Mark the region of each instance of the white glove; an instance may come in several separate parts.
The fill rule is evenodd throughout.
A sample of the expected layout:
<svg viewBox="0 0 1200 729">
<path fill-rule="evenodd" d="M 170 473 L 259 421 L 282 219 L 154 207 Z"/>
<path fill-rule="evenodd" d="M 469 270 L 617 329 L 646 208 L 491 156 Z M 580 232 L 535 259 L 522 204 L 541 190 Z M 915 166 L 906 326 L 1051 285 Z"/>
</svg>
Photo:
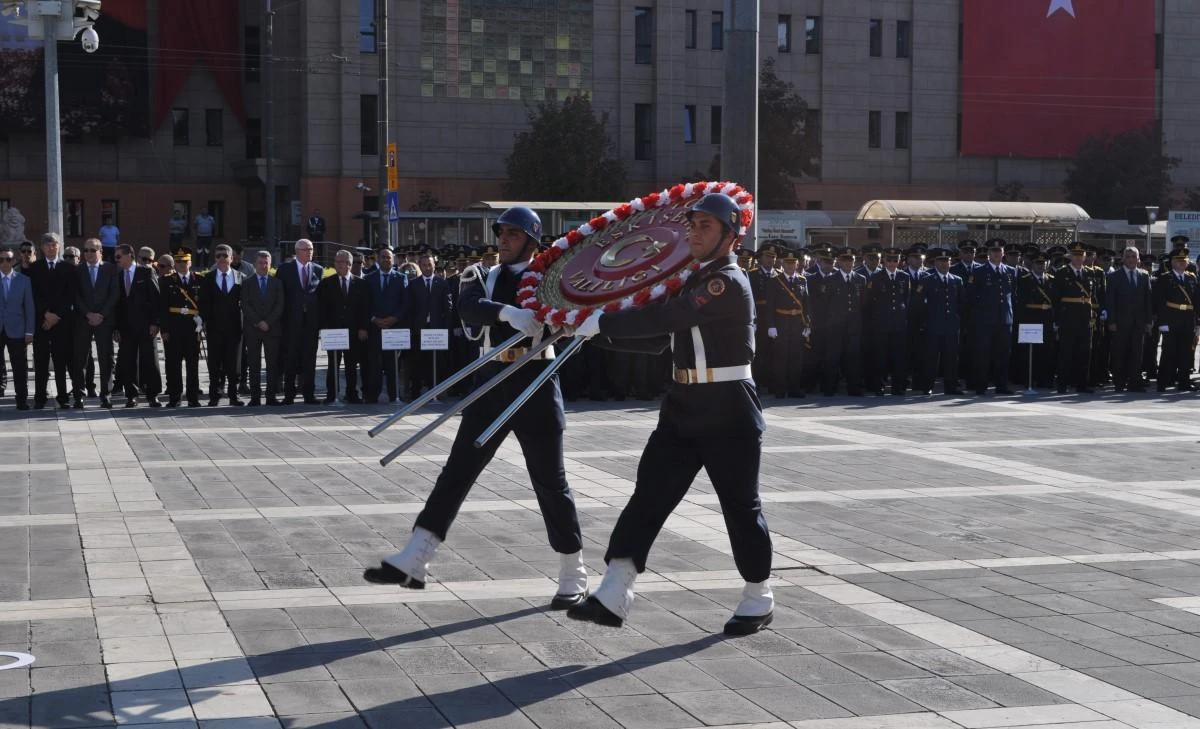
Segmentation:
<svg viewBox="0 0 1200 729">
<path fill-rule="evenodd" d="M 603 314 L 601 313 L 595 313 L 589 317 L 575 329 L 574 335 L 587 339 L 600 334 L 600 320 Z"/>
<path fill-rule="evenodd" d="M 812 332 L 811 328 L 805 328 L 802 332 L 803 337 L 806 339 L 810 338 Z"/>
<path fill-rule="evenodd" d="M 776 327 L 771 327 L 767 330 L 767 334 L 770 339 L 774 339 L 778 337 L 778 331 Z"/>
<path fill-rule="evenodd" d="M 195 331 L 200 334 L 204 329 L 202 318 L 198 314 L 193 317 L 195 324 Z"/>
<path fill-rule="evenodd" d="M 1162 325 L 1158 327 L 1158 331 L 1164 333 L 1169 333 L 1170 329 L 1168 325 Z"/>
<path fill-rule="evenodd" d="M 499 320 L 506 323 L 527 336 L 534 337 L 543 331 L 543 324 L 537 321 L 535 312 L 531 310 L 518 308 L 510 305 L 505 305 L 498 315 Z"/>
<path fill-rule="evenodd" d="M 1106 310 L 1102 310 L 1099 315 L 1099 321 L 1103 322 L 1107 321 L 1108 317 L 1107 311 Z"/>
<path fill-rule="evenodd" d="M 1195 328 L 1194 336 L 1199 337 L 1200 337 L 1200 326 L 1199 326 Z"/>
</svg>

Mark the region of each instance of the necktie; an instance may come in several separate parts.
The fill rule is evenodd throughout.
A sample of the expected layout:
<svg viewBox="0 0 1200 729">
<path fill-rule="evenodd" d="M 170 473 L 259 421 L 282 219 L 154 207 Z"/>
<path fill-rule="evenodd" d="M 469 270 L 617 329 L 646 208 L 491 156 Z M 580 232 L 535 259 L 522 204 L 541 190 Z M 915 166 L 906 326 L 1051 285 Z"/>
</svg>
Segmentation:
<svg viewBox="0 0 1200 729">
<path fill-rule="evenodd" d="M 348 297 L 348 279 L 343 277 L 342 282 L 342 290 L 344 297 Z"/>
<path fill-rule="evenodd" d="M 127 296 L 130 292 L 131 286 L 133 278 L 133 267 L 131 266 L 127 270 L 125 284 L 125 289 Z"/>
<path fill-rule="evenodd" d="M 309 283 L 309 270 L 307 265 L 301 264 L 300 266 L 302 287 L 307 290 Z"/>
<path fill-rule="evenodd" d="M 431 294 L 432 288 L 432 279 L 430 278 L 426 278 L 427 287 L 427 291 Z"/>
<path fill-rule="evenodd" d="M 382 273 L 380 274 L 381 286 L 381 292 L 386 291 L 390 276 L 389 274 Z"/>
<path fill-rule="evenodd" d="M 9 294 L 10 288 L 11 275 L 3 276 L 3 290 L 4 298 L 7 299 Z"/>
<path fill-rule="evenodd" d="M 264 298 L 266 295 L 266 276 L 259 276 L 260 292 Z"/>
<path fill-rule="evenodd" d="M 227 277 L 227 273 L 221 273 L 221 289 L 223 293 L 228 293 Z"/>
<path fill-rule="evenodd" d="M 54 260 L 50 260 L 49 262 L 48 260 L 49 271 L 53 271 L 55 266 L 55 262 Z"/>
<path fill-rule="evenodd" d="M 94 288 L 97 278 L 97 266 L 93 265 L 89 266 L 90 272 L 91 283 Z"/>
</svg>

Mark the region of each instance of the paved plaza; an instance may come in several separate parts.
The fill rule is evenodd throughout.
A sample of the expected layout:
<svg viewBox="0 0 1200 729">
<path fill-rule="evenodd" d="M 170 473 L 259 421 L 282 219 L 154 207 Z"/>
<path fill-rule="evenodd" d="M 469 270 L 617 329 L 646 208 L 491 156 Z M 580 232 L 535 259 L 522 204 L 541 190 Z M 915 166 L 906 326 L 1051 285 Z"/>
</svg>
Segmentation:
<svg viewBox="0 0 1200 729">
<path fill-rule="evenodd" d="M 401 546 L 449 448 L 454 422 L 384 469 L 377 458 L 433 416 L 418 416 L 372 441 L 365 432 L 385 411 L 384 407 L 13 412 L 10 398 L 0 402 L 0 504 L 0 650 L 14 655 L 0 675 L 0 728 L 103 727 L 117 724 L 204 729 L 600 728 L 747 727 L 778 729 L 931 729 L 1051 726 L 1089 729 L 1200 727 L 1200 617 L 1200 402 L 1189 397 L 1109 396 L 1097 397 L 796 400 L 769 408 L 761 488 L 775 546 L 776 618 L 771 630 L 745 639 L 719 635 L 741 591 L 716 499 L 703 475 L 657 541 L 630 620 L 620 630 L 575 622 L 545 609 L 557 570 L 515 440 L 510 439 L 475 488 L 432 568 L 435 579 L 424 592 L 364 584 L 361 569 Z M 632 488 L 638 456 L 657 416 L 653 403 L 570 405 L 566 464 L 581 512 L 587 561 L 598 574 L 608 535 Z"/>
</svg>

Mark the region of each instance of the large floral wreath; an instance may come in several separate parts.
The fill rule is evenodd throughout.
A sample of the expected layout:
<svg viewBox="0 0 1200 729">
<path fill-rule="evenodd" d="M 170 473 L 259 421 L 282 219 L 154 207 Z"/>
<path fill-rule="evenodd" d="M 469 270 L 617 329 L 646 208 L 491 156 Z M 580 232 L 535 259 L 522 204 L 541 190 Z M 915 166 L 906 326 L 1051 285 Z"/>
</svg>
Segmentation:
<svg viewBox="0 0 1200 729">
<path fill-rule="evenodd" d="M 638 212 L 674 204 L 688 204 L 709 193 L 719 193 L 728 196 L 738 204 L 741 218 L 738 236 L 744 236 L 753 219 L 754 209 L 752 194 L 733 182 L 696 182 L 677 185 L 623 204 L 593 219 L 556 240 L 544 251 L 538 255 L 524 273 L 517 295 L 517 303 L 524 308 L 536 311 L 537 319 L 557 328 L 578 326 L 596 311 L 596 307 L 550 306 L 543 303 L 538 296 L 538 289 L 546 271 L 567 251 L 583 242 L 591 235 Z M 602 306 L 602 311 L 609 312 L 641 307 L 675 293 L 701 265 L 698 261 L 692 261 L 677 272 L 654 286 L 645 288 L 632 295 Z"/>
</svg>

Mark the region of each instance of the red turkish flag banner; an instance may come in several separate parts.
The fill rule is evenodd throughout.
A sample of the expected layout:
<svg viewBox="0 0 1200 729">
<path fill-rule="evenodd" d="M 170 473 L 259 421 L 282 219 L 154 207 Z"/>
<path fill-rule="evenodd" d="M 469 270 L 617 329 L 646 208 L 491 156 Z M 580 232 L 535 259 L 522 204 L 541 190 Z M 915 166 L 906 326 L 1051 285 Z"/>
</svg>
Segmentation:
<svg viewBox="0 0 1200 729">
<path fill-rule="evenodd" d="M 1043 158 L 1072 157 L 1085 137 L 1106 132 L 1115 133 L 1143 127 L 1155 120 L 1155 35 L 1154 0 L 963 0 L 962 121 L 961 154 L 973 156 Z"/>
</svg>

